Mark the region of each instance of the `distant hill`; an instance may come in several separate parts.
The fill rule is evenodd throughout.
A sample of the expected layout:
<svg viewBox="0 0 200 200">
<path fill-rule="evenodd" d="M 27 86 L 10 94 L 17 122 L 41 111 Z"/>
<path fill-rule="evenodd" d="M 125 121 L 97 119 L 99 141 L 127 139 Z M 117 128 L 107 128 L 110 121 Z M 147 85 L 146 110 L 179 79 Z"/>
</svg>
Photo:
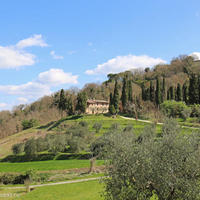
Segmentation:
<svg viewBox="0 0 200 200">
<path fill-rule="evenodd" d="M 78 93 L 84 93 L 86 98 L 93 99 L 108 100 L 110 99 L 110 95 L 114 90 L 115 82 L 118 81 L 119 97 L 119 110 L 123 113 L 123 107 L 121 101 L 124 80 L 127 79 L 131 85 L 133 103 L 142 108 L 147 107 L 146 101 L 150 101 L 150 85 L 154 88 L 154 92 L 155 94 L 157 81 L 159 78 L 161 83 L 165 79 L 165 97 L 166 99 L 170 88 L 173 87 L 175 92 L 179 83 L 182 89 L 184 84 L 188 87 L 190 78 L 192 74 L 200 75 L 200 61 L 196 61 L 192 56 L 180 56 L 175 58 L 168 64 L 158 65 L 152 68 L 147 68 L 144 70 L 132 70 L 116 74 L 108 74 L 108 79 L 101 84 L 91 83 L 86 84 L 81 90 L 75 89 L 64 90 L 63 97 L 63 104 L 61 101 L 60 91 L 50 96 L 46 96 L 28 105 L 21 105 L 14 107 L 12 111 L 0 111 L 0 139 L 18 133 L 24 129 L 24 124 L 29 123 L 30 119 L 40 125 L 46 124 L 50 122 L 59 120 L 61 117 L 80 113 L 80 110 L 77 105 L 79 103 L 78 98 Z M 152 105 L 147 105 L 153 108 L 155 103 L 153 100 Z"/>
</svg>

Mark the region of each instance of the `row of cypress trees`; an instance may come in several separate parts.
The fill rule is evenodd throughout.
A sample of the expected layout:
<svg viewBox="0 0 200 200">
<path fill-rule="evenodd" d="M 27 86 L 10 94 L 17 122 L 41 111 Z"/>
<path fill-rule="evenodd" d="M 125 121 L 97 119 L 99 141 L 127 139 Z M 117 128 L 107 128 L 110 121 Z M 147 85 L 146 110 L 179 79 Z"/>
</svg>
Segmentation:
<svg viewBox="0 0 200 200">
<path fill-rule="evenodd" d="M 157 76 L 156 83 L 156 90 L 154 86 L 154 85 L 152 81 L 150 81 L 150 86 L 147 88 L 144 87 L 144 83 L 142 86 L 142 98 L 144 101 L 148 101 L 148 100 L 156 104 L 157 105 L 161 104 L 163 101 L 168 100 L 184 101 L 187 104 L 200 104 L 200 76 L 196 74 L 191 74 L 189 78 L 189 85 L 186 81 L 182 87 L 180 83 L 178 83 L 176 87 L 172 86 L 171 86 L 166 90 L 165 78 L 163 77 L 162 83 L 161 85 L 160 80 Z"/>
<path fill-rule="evenodd" d="M 120 99 L 119 89 L 119 85 L 117 80 L 115 81 L 114 94 L 110 93 L 110 97 L 109 112 L 112 114 L 118 113 L 119 111 L 120 101 L 121 99 L 122 110 L 124 110 L 126 106 L 129 102 L 133 102 L 132 84 L 132 80 L 128 78 L 127 74 L 123 79 L 122 92 L 121 97 Z"/>
</svg>

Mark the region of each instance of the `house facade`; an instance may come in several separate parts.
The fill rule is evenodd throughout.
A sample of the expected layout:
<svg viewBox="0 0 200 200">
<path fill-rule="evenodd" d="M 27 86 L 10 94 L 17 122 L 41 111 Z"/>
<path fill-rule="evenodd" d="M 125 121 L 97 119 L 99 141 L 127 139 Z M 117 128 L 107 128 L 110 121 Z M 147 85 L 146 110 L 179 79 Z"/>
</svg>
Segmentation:
<svg viewBox="0 0 200 200">
<path fill-rule="evenodd" d="M 93 100 L 87 100 L 87 103 L 86 114 L 94 114 L 107 113 L 109 108 L 109 102 L 104 100 L 97 100 L 91 99 Z"/>
</svg>

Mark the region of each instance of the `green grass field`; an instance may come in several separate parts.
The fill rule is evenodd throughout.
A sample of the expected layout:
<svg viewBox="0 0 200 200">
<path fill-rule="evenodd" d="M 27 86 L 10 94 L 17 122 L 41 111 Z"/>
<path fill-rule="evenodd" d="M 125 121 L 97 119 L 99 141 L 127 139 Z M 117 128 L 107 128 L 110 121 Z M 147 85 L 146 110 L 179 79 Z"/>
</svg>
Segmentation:
<svg viewBox="0 0 200 200">
<path fill-rule="evenodd" d="M 8 137 L 0 140 L 0 158 L 2 158 L 13 153 L 11 149 L 13 144 L 18 143 L 19 143 L 32 137 L 38 137 L 46 135 L 44 134 L 59 132 L 65 132 L 66 129 L 72 125 L 81 122 L 79 121 L 84 121 L 88 123 L 89 129 L 91 131 L 95 132 L 95 129 L 92 128 L 95 122 L 100 122 L 102 125 L 102 127 L 97 135 L 98 136 L 106 132 L 108 132 L 112 124 L 117 123 L 120 125 L 120 129 L 122 129 L 128 125 L 132 125 L 134 129 L 134 133 L 138 135 L 139 135 L 144 128 L 145 126 L 149 125 L 149 123 L 132 120 L 126 119 L 124 119 L 119 116 L 115 118 L 103 115 L 85 115 L 81 116 L 73 116 L 64 118 L 56 122 L 41 126 L 29 129 Z M 188 128 L 181 129 L 183 133 L 190 133 L 195 130 L 193 129 L 188 127 Z M 161 131 L 162 126 L 157 124 L 156 129 L 157 133 L 160 133 Z"/>
<path fill-rule="evenodd" d="M 28 170 L 33 169 L 37 171 L 41 171 L 60 170 L 66 170 L 78 168 L 89 168 L 90 165 L 90 161 L 88 160 L 55 160 L 50 161 L 38 161 L 19 163 L 0 163 L 0 173 L 5 172 L 24 172 Z M 97 166 L 101 165 L 105 162 L 98 160 L 97 161 Z"/>
<path fill-rule="evenodd" d="M 103 200 L 103 197 L 101 197 L 101 193 L 103 192 L 103 184 L 99 183 L 99 181 L 87 181 L 89 182 L 84 182 L 67 184 L 51 186 L 46 186 L 38 188 L 36 188 L 32 191 L 29 193 L 25 193 L 25 189 L 13 190 L 5 190 L 1 192 L 5 194 L 6 194 L 10 193 L 16 196 L 17 195 L 21 195 L 18 197 L 12 197 L 7 199 L 14 199 L 19 200 L 17 199 L 24 200 L 36 200 L 34 199 L 43 200 L 56 200 L 54 199 L 61 200 Z"/>
</svg>

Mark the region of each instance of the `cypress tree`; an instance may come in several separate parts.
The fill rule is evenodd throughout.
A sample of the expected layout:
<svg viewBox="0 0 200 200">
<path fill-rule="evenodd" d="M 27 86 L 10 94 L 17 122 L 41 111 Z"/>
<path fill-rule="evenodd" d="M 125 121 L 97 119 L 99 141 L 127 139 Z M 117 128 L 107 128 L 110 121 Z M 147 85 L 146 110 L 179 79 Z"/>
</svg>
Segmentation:
<svg viewBox="0 0 200 200">
<path fill-rule="evenodd" d="M 169 91 L 169 100 L 175 100 L 175 97 L 174 88 L 175 87 L 171 86 L 168 91 Z"/>
<path fill-rule="evenodd" d="M 200 74 L 198 77 L 198 87 L 199 99 L 199 105 L 200 103 Z"/>
<path fill-rule="evenodd" d="M 182 92 L 183 96 L 182 94 L 183 98 L 183 100 L 187 105 L 188 103 L 188 94 L 189 90 L 188 92 L 188 87 L 186 83 L 184 83 L 182 88 Z"/>
<path fill-rule="evenodd" d="M 74 113 L 74 109 L 71 95 L 67 100 L 67 108 L 68 112 L 67 110 L 68 114 L 69 115 L 73 115 Z"/>
<path fill-rule="evenodd" d="M 189 82 L 189 104 L 198 104 L 199 102 L 199 93 L 198 80 L 197 76 L 195 74 L 191 74 Z"/>
<path fill-rule="evenodd" d="M 119 88 L 117 80 L 115 81 L 115 85 L 113 97 L 113 103 L 116 113 L 120 112 L 119 111 Z"/>
<path fill-rule="evenodd" d="M 170 97 L 170 89 L 168 89 L 167 92 L 167 100 L 168 100 L 172 99 Z"/>
<path fill-rule="evenodd" d="M 142 100 L 145 101 L 146 101 L 146 93 L 144 83 L 142 85 Z"/>
<path fill-rule="evenodd" d="M 150 101 L 150 88 L 147 88 L 145 91 L 146 97 L 146 101 Z"/>
<path fill-rule="evenodd" d="M 110 97 L 109 106 L 109 111 L 112 115 L 113 114 L 115 113 L 115 109 L 113 103 L 113 97 L 112 93 L 110 93 Z"/>
<path fill-rule="evenodd" d="M 166 100 L 166 90 L 165 81 L 165 77 L 163 77 L 162 90 L 162 102 Z"/>
<path fill-rule="evenodd" d="M 128 86 L 127 81 L 127 77 L 126 75 L 123 79 L 123 81 L 122 94 L 121 98 L 123 109 L 125 109 L 126 104 L 127 106 L 128 100 Z"/>
<path fill-rule="evenodd" d="M 175 100 L 179 101 L 182 101 L 182 91 L 181 86 L 178 82 L 176 93 L 177 99 Z"/>
<path fill-rule="evenodd" d="M 58 107 L 61 112 L 62 118 L 63 116 L 63 111 L 65 111 L 67 107 L 66 104 L 66 100 L 65 93 L 63 89 L 61 89 L 59 97 Z"/>
<path fill-rule="evenodd" d="M 130 79 L 128 82 L 128 101 L 133 102 L 133 97 L 132 86 L 132 82 Z"/>
<path fill-rule="evenodd" d="M 155 93 L 154 89 L 155 91 L 153 84 L 152 80 L 151 82 L 150 80 L 150 91 L 149 89 L 150 95 L 150 101 L 153 102 L 155 101 Z"/>
<path fill-rule="evenodd" d="M 81 92 L 79 93 L 78 93 L 77 97 L 77 101 L 76 110 L 80 111 L 81 113 L 85 113 L 87 106 L 87 96 L 85 92 Z"/>
<path fill-rule="evenodd" d="M 157 76 L 156 85 L 156 95 L 155 96 L 156 104 L 159 105 L 161 104 L 161 94 L 160 81 L 158 77 Z"/>
</svg>

